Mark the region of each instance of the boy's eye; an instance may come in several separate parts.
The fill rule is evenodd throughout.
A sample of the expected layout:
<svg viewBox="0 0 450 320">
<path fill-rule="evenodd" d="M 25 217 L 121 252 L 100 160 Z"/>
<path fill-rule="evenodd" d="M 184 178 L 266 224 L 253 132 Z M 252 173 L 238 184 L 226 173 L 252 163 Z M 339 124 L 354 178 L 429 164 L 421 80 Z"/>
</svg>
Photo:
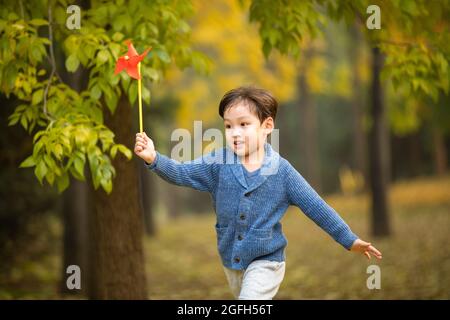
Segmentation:
<svg viewBox="0 0 450 320">
<path fill-rule="evenodd" d="M 242 126 L 247 126 L 249 124 L 247 123 L 241 123 Z"/>
<path fill-rule="evenodd" d="M 229 128 L 230 128 L 230 125 L 227 125 L 224 127 Z"/>
</svg>

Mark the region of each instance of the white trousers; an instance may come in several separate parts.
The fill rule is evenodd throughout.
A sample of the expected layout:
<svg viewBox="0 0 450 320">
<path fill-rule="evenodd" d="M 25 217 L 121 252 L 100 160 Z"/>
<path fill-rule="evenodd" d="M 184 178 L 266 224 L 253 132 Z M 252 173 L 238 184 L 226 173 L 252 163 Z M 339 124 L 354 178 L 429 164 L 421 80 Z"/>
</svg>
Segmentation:
<svg viewBox="0 0 450 320">
<path fill-rule="evenodd" d="M 271 300 L 277 293 L 285 274 L 285 261 L 281 262 L 265 260 L 255 260 L 244 270 L 235 270 L 224 267 L 226 277 L 231 290 L 235 298 L 241 300 Z"/>
</svg>

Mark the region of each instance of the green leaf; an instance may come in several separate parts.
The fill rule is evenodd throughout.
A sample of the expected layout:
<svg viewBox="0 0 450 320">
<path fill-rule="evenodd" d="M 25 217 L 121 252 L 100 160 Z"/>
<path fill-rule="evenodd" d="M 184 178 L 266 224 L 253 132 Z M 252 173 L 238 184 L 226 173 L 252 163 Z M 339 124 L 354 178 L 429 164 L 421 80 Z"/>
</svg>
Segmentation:
<svg viewBox="0 0 450 320">
<path fill-rule="evenodd" d="M 35 143 L 33 150 L 33 154 L 36 155 L 37 155 L 44 145 L 44 141 L 43 140 L 45 139 L 40 139 L 39 141 Z"/>
<path fill-rule="evenodd" d="M 109 60 L 110 55 L 108 51 L 106 50 L 100 50 L 97 55 L 97 65 L 100 65 L 104 63 Z"/>
<path fill-rule="evenodd" d="M 35 169 L 35 174 L 37 177 L 40 183 L 42 184 L 43 177 L 45 176 L 48 170 L 46 166 L 44 161 L 41 158 L 41 160 L 37 165 Z"/>
<path fill-rule="evenodd" d="M 106 192 L 108 194 L 110 194 L 112 191 L 112 180 L 110 179 L 101 179 L 100 182 L 103 188 Z"/>
<path fill-rule="evenodd" d="M 34 158 L 32 155 L 30 156 L 22 162 L 19 166 L 21 168 L 32 167 L 36 165 L 35 160 L 34 162 Z"/>
<path fill-rule="evenodd" d="M 43 48 L 39 45 L 33 45 L 31 48 L 31 54 L 33 59 L 31 59 L 31 61 L 34 65 L 34 63 L 41 60 L 42 54 L 41 48 Z"/>
<path fill-rule="evenodd" d="M 129 100 L 132 105 L 133 105 L 136 100 L 137 96 L 138 87 L 137 85 L 137 81 L 132 81 L 131 86 L 130 84 L 128 92 L 129 98 Z"/>
<path fill-rule="evenodd" d="M 55 161 L 54 161 L 52 156 L 49 154 L 45 154 L 44 157 L 45 162 L 47 165 L 47 166 L 50 170 L 54 170 L 56 166 Z"/>
<path fill-rule="evenodd" d="M 36 142 L 39 138 L 45 134 L 46 134 L 46 131 L 39 131 L 38 134 L 37 132 L 33 138 L 33 143 L 37 143 Z"/>
<path fill-rule="evenodd" d="M 149 90 L 145 87 L 143 87 L 142 90 L 142 96 L 143 100 L 146 104 L 150 104 L 150 99 L 151 97 L 150 90 Z"/>
<path fill-rule="evenodd" d="M 32 105 L 36 105 L 40 103 L 43 99 L 44 90 L 42 89 L 38 89 L 40 90 L 35 91 L 32 96 Z"/>
<path fill-rule="evenodd" d="M 62 193 L 69 185 L 69 175 L 66 173 L 64 173 L 64 174 L 57 178 L 56 181 L 59 194 L 60 193 Z"/>
<path fill-rule="evenodd" d="M 120 42 L 123 38 L 124 36 L 123 34 L 119 32 L 115 32 L 113 36 L 112 35 L 112 39 L 116 42 Z"/>
<path fill-rule="evenodd" d="M 167 52 L 159 49 L 156 49 L 155 52 L 157 55 L 164 63 L 169 64 L 171 61 L 171 59 Z"/>
<path fill-rule="evenodd" d="M 84 159 L 78 158 L 79 157 L 75 158 L 74 163 L 75 170 L 78 175 L 79 176 L 84 178 Z"/>
<path fill-rule="evenodd" d="M 118 148 L 118 145 L 114 145 L 110 150 L 111 157 L 114 159 L 115 159 Z"/>
<path fill-rule="evenodd" d="M 63 149 L 61 145 L 62 144 L 56 144 L 53 149 L 53 152 L 58 160 L 60 160 L 63 154 Z"/>
<path fill-rule="evenodd" d="M 72 72 L 76 71 L 79 66 L 80 62 L 76 56 L 75 54 L 71 54 L 66 60 L 65 64 L 68 71 L 71 72 Z"/>
<path fill-rule="evenodd" d="M 132 153 L 125 145 L 119 144 L 117 146 L 119 151 L 123 154 L 124 154 L 127 159 L 130 160 L 132 157 Z"/>
<path fill-rule="evenodd" d="M 132 83 L 130 77 L 129 77 L 123 73 L 121 73 L 120 76 L 121 76 L 121 80 L 123 91 L 127 92 L 129 89 L 130 84 Z"/>
<path fill-rule="evenodd" d="M 159 79 L 159 74 L 157 70 L 153 68 L 146 68 L 144 71 L 147 76 L 153 81 L 158 81 Z"/>
<path fill-rule="evenodd" d="M 91 116 L 93 120 L 97 123 L 103 124 L 103 111 L 96 107 L 92 107 L 90 111 L 91 111 Z"/>
<path fill-rule="evenodd" d="M 45 175 L 47 176 L 45 176 L 47 180 L 50 185 L 53 185 L 55 176 L 53 172 L 51 171 L 50 171 Z"/>
<path fill-rule="evenodd" d="M 25 130 L 28 128 L 28 124 L 27 119 L 25 115 L 26 114 L 22 114 L 21 119 L 20 121 Z"/>
<path fill-rule="evenodd" d="M 39 26 L 48 25 L 48 21 L 47 21 L 43 19 L 33 19 L 29 21 L 30 24 L 35 26 Z"/>
<path fill-rule="evenodd" d="M 102 93 L 98 85 L 97 84 L 93 86 L 90 91 L 90 96 L 91 94 L 92 99 L 97 100 L 100 98 Z"/>
<path fill-rule="evenodd" d="M 118 98 L 118 97 L 114 92 L 110 92 L 110 94 L 109 95 L 105 95 L 105 99 L 107 106 L 111 112 L 111 113 L 115 113 L 114 112 L 117 106 Z"/>
<path fill-rule="evenodd" d="M 9 121 L 8 126 L 10 126 L 14 125 L 19 121 L 20 117 L 20 115 L 16 113 L 14 113 L 8 117 Z"/>
<path fill-rule="evenodd" d="M 97 190 L 99 185 L 99 177 L 96 173 L 96 171 L 91 168 L 92 180 L 93 178 L 94 189 Z"/>
<path fill-rule="evenodd" d="M 262 50 L 263 50 L 264 57 L 267 59 L 269 56 L 272 49 L 271 45 L 266 41 L 264 41 Z"/>
</svg>

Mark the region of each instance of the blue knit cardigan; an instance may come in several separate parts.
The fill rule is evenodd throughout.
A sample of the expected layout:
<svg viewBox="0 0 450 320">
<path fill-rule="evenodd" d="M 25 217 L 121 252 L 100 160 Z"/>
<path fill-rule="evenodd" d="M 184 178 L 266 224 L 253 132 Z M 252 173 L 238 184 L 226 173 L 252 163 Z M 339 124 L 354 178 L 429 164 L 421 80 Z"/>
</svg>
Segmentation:
<svg viewBox="0 0 450 320">
<path fill-rule="evenodd" d="M 170 183 L 210 193 L 217 218 L 216 227 L 218 249 L 223 265 L 231 269 L 244 270 L 252 261 L 261 259 L 277 261 L 285 261 L 284 250 L 287 244 L 280 221 L 290 205 L 295 205 L 348 251 L 357 237 L 336 211 L 327 204 L 288 161 L 280 156 L 269 143 L 264 143 L 265 154 L 259 175 L 253 180 L 251 186 L 247 184 L 239 157 L 228 147 L 218 149 L 191 161 L 181 162 L 171 159 L 157 151 L 155 160 L 150 164 L 146 163 L 147 168 L 155 172 L 162 178 Z"/>
</svg>

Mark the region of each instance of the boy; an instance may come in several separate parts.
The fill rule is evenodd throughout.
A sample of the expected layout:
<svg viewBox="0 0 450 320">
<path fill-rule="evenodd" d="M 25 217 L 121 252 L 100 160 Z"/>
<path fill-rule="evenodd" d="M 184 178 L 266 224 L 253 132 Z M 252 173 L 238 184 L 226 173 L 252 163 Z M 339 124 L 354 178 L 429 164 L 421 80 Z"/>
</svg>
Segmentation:
<svg viewBox="0 0 450 320">
<path fill-rule="evenodd" d="M 146 166 L 168 182 L 175 184 L 209 192 L 212 198 L 217 218 L 216 228 L 218 249 L 229 285 L 235 297 L 239 299 L 272 299 L 276 294 L 283 279 L 285 270 L 285 258 L 284 251 L 287 241 L 282 232 L 280 221 L 289 206 L 296 205 L 311 219 L 346 249 L 365 254 L 370 260 L 371 254 L 381 260 L 381 253 L 369 243 L 359 239 L 342 219 L 311 187 L 290 163 L 279 155 L 266 141 L 267 137 L 273 130 L 278 104 L 274 97 L 266 90 L 250 87 L 239 87 L 226 93 L 219 105 L 219 114 L 224 120 L 227 147 L 215 151 L 191 161 L 181 163 L 162 155 L 155 150 L 153 142 L 145 133 L 137 134 L 134 152 L 146 162 Z"/>
</svg>

